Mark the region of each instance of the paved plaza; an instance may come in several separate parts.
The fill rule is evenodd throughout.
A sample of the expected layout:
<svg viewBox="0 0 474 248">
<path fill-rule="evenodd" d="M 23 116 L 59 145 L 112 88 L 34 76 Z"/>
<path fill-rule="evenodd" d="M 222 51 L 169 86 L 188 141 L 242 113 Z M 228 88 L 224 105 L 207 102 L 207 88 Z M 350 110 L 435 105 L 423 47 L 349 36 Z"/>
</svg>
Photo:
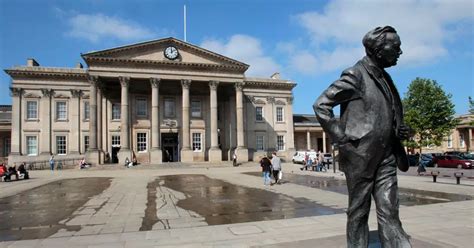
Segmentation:
<svg viewBox="0 0 474 248">
<path fill-rule="evenodd" d="M 225 162 L 217 164 L 188 164 L 140 165 L 130 169 L 106 166 L 85 170 L 31 171 L 32 179 L 0 184 L 1 247 L 238 247 L 345 247 L 345 231 L 347 196 L 344 192 L 344 176 L 339 172 L 323 172 L 300 171 L 299 165 L 283 164 L 284 179 L 281 185 L 265 186 L 259 174 L 260 168 L 256 163 L 247 163 L 237 167 Z M 415 176 L 411 173 L 403 173 L 399 178 L 399 187 L 416 199 L 401 199 L 400 213 L 404 229 L 411 235 L 413 247 L 471 247 L 474 243 L 474 180 L 465 177 L 458 186 L 454 178 L 440 176 L 437 183 L 433 183 L 430 176 Z M 376 213 L 373 205 L 369 221 L 372 238 L 376 244 Z M 451 175 L 455 170 L 445 170 L 443 175 Z M 466 171 L 468 177 L 472 172 Z"/>
</svg>

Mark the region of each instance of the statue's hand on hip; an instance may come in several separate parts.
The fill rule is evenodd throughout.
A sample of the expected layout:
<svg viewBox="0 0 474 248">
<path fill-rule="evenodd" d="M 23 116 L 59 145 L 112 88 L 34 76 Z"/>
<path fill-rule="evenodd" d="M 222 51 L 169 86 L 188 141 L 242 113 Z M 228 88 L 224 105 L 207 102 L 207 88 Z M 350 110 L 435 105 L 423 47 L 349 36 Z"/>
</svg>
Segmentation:
<svg viewBox="0 0 474 248">
<path fill-rule="evenodd" d="M 398 129 L 397 132 L 397 136 L 402 140 L 406 140 L 408 139 L 410 135 L 410 132 L 411 128 L 404 124 L 401 124 Z"/>
</svg>

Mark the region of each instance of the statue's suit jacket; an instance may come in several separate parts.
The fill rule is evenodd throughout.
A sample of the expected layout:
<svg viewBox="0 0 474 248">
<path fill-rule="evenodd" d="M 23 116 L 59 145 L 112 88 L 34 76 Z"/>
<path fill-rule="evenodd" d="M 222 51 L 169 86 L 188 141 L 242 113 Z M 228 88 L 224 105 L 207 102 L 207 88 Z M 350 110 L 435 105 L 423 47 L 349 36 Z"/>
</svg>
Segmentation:
<svg viewBox="0 0 474 248">
<path fill-rule="evenodd" d="M 390 76 L 383 70 L 375 66 L 369 57 L 364 57 L 353 66 L 343 71 L 341 77 L 336 81 L 318 98 L 313 107 L 318 120 L 323 128 L 330 136 L 332 140 L 339 148 L 339 164 L 341 170 L 352 175 L 358 175 L 364 177 L 372 178 L 379 164 L 391 154 L 395 155 L 397 165 L 400 170 L 404 171 L 408 170 L 408 160 L 405 151 L 397 134 L 397 130 L 403 122 L 403 113 L 401 100 Z M 336 118 L 333 113 L 333 107 L 340 105 L 341 118 Z"/>
</svg>

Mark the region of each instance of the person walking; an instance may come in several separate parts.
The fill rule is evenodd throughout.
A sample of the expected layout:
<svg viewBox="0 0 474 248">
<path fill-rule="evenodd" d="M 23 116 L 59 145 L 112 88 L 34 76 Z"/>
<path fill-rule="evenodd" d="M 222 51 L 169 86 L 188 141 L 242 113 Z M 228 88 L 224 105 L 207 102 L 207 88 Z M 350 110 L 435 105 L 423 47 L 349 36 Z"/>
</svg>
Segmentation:
<svg viewBox="0 0 474 248">
<path fill-rule="evenodd" d="M 50 167 L 51 171 L 54 171 L 54 166 L 55 162 L 54 159 L 54 155 L 51 154 L 51 156 L 49 160 Z"/>
<path fill-rule="evenodd" d="M 275 180 L 274 184 L 280 184 L 280 174 L 282 170 L 281 163 L 281 159 L 277 156 L 277 152 L 273 152 L 272 154 L 272 158 L 271 162 L 273 171 L 273 176 Z"/>
<path fill-rule="evenodd" d="M 270 174 L 272 166 L 270 161 L 266 155 L 260 160 L 260 165 L 262 168 L 262 174 L 265 186 L 270 184 L 271 179 L 270 178 Z"/>
<path fill-rule="evenodd" d="M 236 165 L 237 167 L 237 155 L 235 151 L 234 150 L 232 158 L 234 168 Z"/>
</svg>

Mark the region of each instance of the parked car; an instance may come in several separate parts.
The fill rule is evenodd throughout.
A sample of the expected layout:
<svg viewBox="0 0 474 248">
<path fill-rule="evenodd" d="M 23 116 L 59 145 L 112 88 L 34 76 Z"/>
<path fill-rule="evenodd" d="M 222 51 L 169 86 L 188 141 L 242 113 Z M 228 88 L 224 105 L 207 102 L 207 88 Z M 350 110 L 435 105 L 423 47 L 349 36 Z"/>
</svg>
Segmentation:
<svg viewBox="0 0 474 248">
<path fill-rule="evenodd" d="M 315 161 L 317 157 L 317 153 L 314 151 L 297 151 L 293 156 L 292 161 L 293 163 L 298 164 L 304 164 L 305 156 L 307 153 L 313 162 L 314 161 Z"/>
<path fill-rule="evenodd" d="M 323 155 L 323 163 L 327 164 L 331 164 L 333 163 L 333 159 L 331 154 L 330 153 L 326 153 L 324 154 Z"/>
<path fill-rule="evenodd" d="M 464 168 L 462 169 L 471 169 L 473 168 L 472 163 L 472 161 L 464 159 L 458 156 L 452 155 L 443 155 L 441 156 L 435 156 L 433 160 L 434 163 L 434 167 L 459 168 L 458 169 Z"/>
<path fill-rule="evenodd" d="M 408 155 L 409 165 L 412 166 L 418 166 L 418 161 L 420 161 L 420 163 L 426 167 L 433 167 L 433 155 L 431 154 L 421 154 L 421 159 L 419 154 L 410 154 Z"/>
<path fill-rule="evenodd" d="M 474 154 L 468 153 L 463 153 L 459 156 L 464 159 L 473 161 L 474 163 Z"/>
</svg>

